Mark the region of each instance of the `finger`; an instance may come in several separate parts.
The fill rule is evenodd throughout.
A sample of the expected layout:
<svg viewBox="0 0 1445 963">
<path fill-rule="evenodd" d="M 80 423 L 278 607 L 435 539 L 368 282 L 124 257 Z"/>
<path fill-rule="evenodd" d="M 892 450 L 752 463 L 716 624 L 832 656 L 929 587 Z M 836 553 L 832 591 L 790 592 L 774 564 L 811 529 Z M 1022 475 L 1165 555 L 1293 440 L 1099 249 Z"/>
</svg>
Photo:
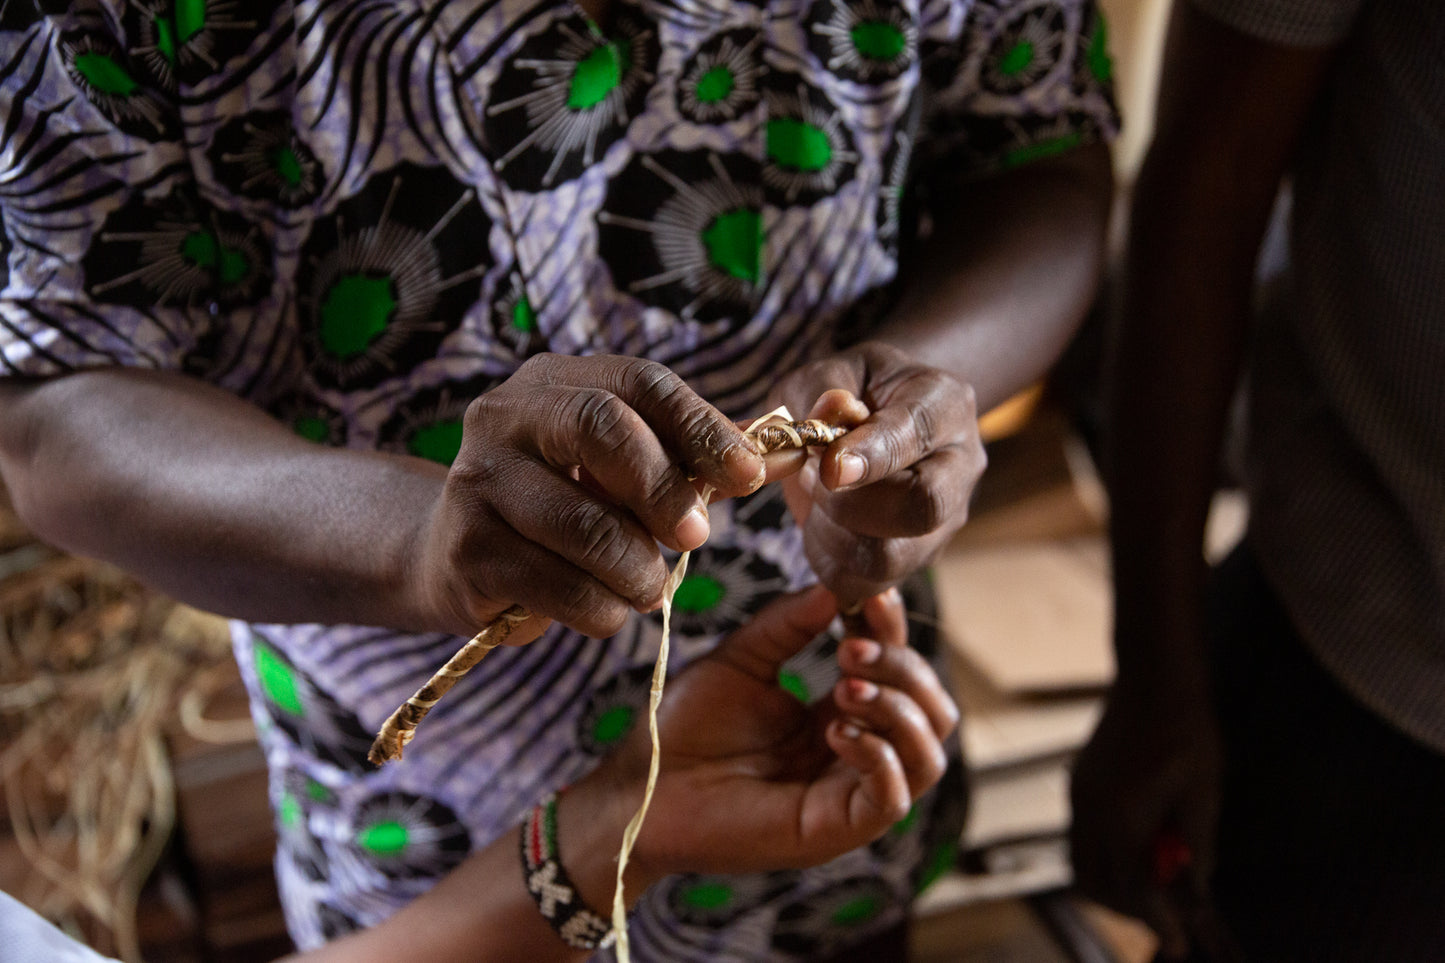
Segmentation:
<svg viewBox="0 0 1445 963">
<path fill-rule="evenodd" d="M 597 388 L 548 387 L 533 392 L 532 403 L 538 415 L 533 439 L 538 456 L 556 467 L 580 466 L 610 499 L 628 508 L 645 527 L 651 537 L 678 551 L 694 549 L 705 541 L 709 530 L 706 514 L 695 487 L 682 470 L 678 468 L 644 418 L 616 394 Z"/>
<path fill-rule="evenodd" d="M 942 539 L 887 539 L 860 535 L 842 526 L 821 510 L 810 510 L 804 523 L 805 547 L 810 563 L 822 582 L 843 599 L 861 599 L 874 595 L 899 582 L 928 561 L 942 546 Z"/>
<path fill-rule="evenodd" d="M 895 586 L 864 600 L 862 612 L 869 631 L 866 637 L 874 639 L 886 646 L 899 647 L 907 645 L 907 612 L 901 592 Z"/>
<path fill-rule="evenodd" d="M 872 839 L 906 816 L 913 802 L 902 762 L 893 748 L 887 741 L 849 721 L 839 719 L 830 723 L 826 730 L 826 741 L 842 762 L 857 772 L 859 778 L 857 786 L 848 796 L 847 825 L 865 839 Z"/>
<path fill-rule="evenodd" d="M 731 420 L 689 388 L 678 375 L 659 363 L 637 358 L 548 356 L 547 376 L 556 384 L 602 388 L 619 397 L 637 412 L 686 471 L 729 495 L 741 495 L 756 489 L 762 482 L 765 470 L 758 451 Z"/>
<path fill-rule="evenodd" d="M 827 423 L 851 429 L 863 424 L 871 414 L 868 406 L 852 392 L 842 388 L 833 388 L 824 392 L 812 406 L 808 413 L 807 418 L 821 420 Z"/>
<path fill-rule="evenodd" d="M 784 596 L 768 604 L 753 619 L 730 634 L 719 646 L 715 655 L 757 680 L 773 685 L 783 663 L 798 652 L 828 627 L 837 613 L 837 602 L 833 595 L 821 586 L 814 586 L 799 592 Z"/>
<path fill-rule="evenodd" d="M 914 537 L 959 529 L 967 519 L 969 500 L 986 464 L 981 448 L 973 449 L 962 446 L 950 446 L 931 453 L 913 465 L 864 487 L 833 491 L 821 485 L 812 493 L 817 505 L 841 526 L 861 535 L 885 538 Z"/>
<path fill-rule="evenodd" d="M 766 406 L 770 409 L 783 405 L 796 415 L 806 412 L 811 416 L 823 398 L 832 391 L 856 397 L 864 382 L 866 370 L 861 361 L 848 357 L 834 356 L 814 362 L 782 379 L 769 394 Z M 837 406 L 836 410 L 842 407 L 835 401 L 829 403 Z"/>
<path fill-rule="evenodd" d="M 812 509 L 813 502 L 811 493 L 817 488 L 817 455 L 811 453 L 796 474 L 782 479 L 781 487 L 785 503 L 796 524 L 800 527 L 805 526 Z"/>
<path fill-rule="evenodd" d="M 810 452 L 805 448 L 791 448 L 773 451 L 764 456 L 766 468 L 766 483 L 783 480 L 797 474 L 808 463 Z"/>
<path fill-rule="evenodd" d="M 823 457 L 820 471 L 824 484 L 833 489 L 869 485 L 911 466 L 939 448 L 968 443 L 978 444 L 973 389 L 932 369 L 920 367 L 891 384 L 881 404 L 875 403 L 869 419 L 829 446 Z"/>
<path fill-rule="evenodd" d="M 606 638 L 621 630 L 633 611 L 630 601 L 614 592 L 601 582 L 563 558 L 499 523 L 490 528 L 485 545 L 464 542 L 462 555 L 469 560 L 458 567 L 479 598 L 495 609 L 494 599 L 509 599 L 537 616 L 554 619 L 589 637 Z M 477 621 L 478 628 L 486 623 Z"/>
<path fill-rule="evenodd" d="M 781 449 L 766 453 L 763 457 L 765 468 L 764 482 L 758 487 L 775 482 L 789 482 L 805 467 L 809 460 L 810 454 L 807 449 Z M 733 497 L 708 486 L 708 504 Z M 694 487 L 701 491 L 705 483 L 694 479 Z"/>
<path fill-rule="evenodd" d="M 901 692 L 920 709 L 928 721 L 932 732 L 940 739 L 948 737 L 955 729 L 959 720 L 959 709 L 932 666 L 915 650 L 905 647 L 884 646 L 873 640 L 849 638 L 840 646 L 838 655 L 840 668 L 847 675 Z"/>
<path fill-rule="evenodd" d="M 668 570 L 652 537 L 628 512 L 597 497 L 582 484 L 545 465 L 520 459 L 509 477 L 510 486 L 522 497 L 494 500 L 494 508 L 516 533 L 556 554 L 593 577 L 639 610 L 649 610 L 660 602 Z"/>
<path fill-rule="evenodd" d="M 947 765 L 946 755 L 930 722 L 919 706 L 899 690 L 877 685 L 871 681 L 854 677 L 844 677 L 835 686 L 833 696 L 837 708 L 848 718 L 861 723 L 869 730 L 885 739 L 893 746 L 902 764 L 912 797 L 920 795 L 940 779 Z"/>
</svg>

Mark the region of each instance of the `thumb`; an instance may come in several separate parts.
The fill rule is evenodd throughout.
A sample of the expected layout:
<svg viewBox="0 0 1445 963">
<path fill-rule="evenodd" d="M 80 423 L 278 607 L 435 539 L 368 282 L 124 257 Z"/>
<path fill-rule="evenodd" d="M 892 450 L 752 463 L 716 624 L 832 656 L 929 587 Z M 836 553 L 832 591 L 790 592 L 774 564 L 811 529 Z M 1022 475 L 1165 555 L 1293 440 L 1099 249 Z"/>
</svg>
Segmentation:
<svg viewBox="0 0 1445 963">
<path fill-rule="evenodd" d="M 748 622 L 731 633 L 714 652 L 714 657 L 731 664 L 749 676 L 763 682 L 772 682 L 785 661 L 798 652 L 820 633 L 826 630 L 838 612 L 837 599 L 824 587 L 816 585 L 801 591 L 780 597 L 766 606 Z"/>
</svg>

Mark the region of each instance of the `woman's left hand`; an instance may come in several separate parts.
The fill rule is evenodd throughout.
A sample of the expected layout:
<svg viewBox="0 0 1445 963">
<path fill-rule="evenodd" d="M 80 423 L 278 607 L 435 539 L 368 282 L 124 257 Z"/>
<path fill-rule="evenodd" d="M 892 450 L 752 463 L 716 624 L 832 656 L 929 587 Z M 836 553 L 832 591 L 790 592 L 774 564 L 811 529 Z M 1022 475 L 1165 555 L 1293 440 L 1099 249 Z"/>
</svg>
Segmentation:
<svg viewBox="0 0 1445 963">
<path fill-rule="evenodd" d="M 769 407 L 786 404 L 793 414 L 846 423 L 853 429 L 783 482 L 789 506 L 804 532 L 806 552 L 815 572 L 845 605 L 875 595 L 929 562 L 966 520 L 970 496 L 987 462 L 978 431 L 973 389 L 943 371 L 917 363 L 905 352 L 879 342 L 865 342 L 830 358 L 808 364 L 783 378 L 770 397 Z"/>
</svg>

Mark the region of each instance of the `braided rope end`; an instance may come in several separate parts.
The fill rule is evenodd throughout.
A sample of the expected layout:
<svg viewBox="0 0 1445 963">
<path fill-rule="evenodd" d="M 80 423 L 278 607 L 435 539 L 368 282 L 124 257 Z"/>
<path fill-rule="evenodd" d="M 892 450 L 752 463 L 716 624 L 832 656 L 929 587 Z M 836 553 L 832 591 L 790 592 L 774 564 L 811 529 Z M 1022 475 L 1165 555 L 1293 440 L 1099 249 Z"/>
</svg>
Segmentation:
<svg viewBox="0 0 1445 963">
<path fill-rule="evenodd" d="M 420 718 L 412 718 L 415 713 L 415 707 L 409 702 L 403 704 L 386 720 L 374 741 L 368 753 L 368 761 L 377 766 L 402 758 L 405 746 L 410 743 L 415 734 L 415 729 Z"/>
</svg>

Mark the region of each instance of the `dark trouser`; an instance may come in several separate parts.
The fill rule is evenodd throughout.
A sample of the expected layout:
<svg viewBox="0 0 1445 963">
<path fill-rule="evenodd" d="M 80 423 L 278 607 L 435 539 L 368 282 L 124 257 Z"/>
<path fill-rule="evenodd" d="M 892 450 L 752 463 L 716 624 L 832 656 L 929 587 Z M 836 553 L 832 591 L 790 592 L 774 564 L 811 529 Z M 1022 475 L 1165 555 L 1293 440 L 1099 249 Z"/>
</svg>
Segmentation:
<svg viewBox="0 0 1445 963">
<path fill-rule="evenodd" d="M 1211 604 L 1211 633 L 1216 652 L 1217 699 L 1227 749 L 1215 898 L 1228 928 L 1253 963 L 1442 963 L 1445 959 L 1445 757 L 1406 737 L 1344 692 L 1304 647 L 1250 552 L 1241 548 L 1218 568 Z"/>
</svg>

